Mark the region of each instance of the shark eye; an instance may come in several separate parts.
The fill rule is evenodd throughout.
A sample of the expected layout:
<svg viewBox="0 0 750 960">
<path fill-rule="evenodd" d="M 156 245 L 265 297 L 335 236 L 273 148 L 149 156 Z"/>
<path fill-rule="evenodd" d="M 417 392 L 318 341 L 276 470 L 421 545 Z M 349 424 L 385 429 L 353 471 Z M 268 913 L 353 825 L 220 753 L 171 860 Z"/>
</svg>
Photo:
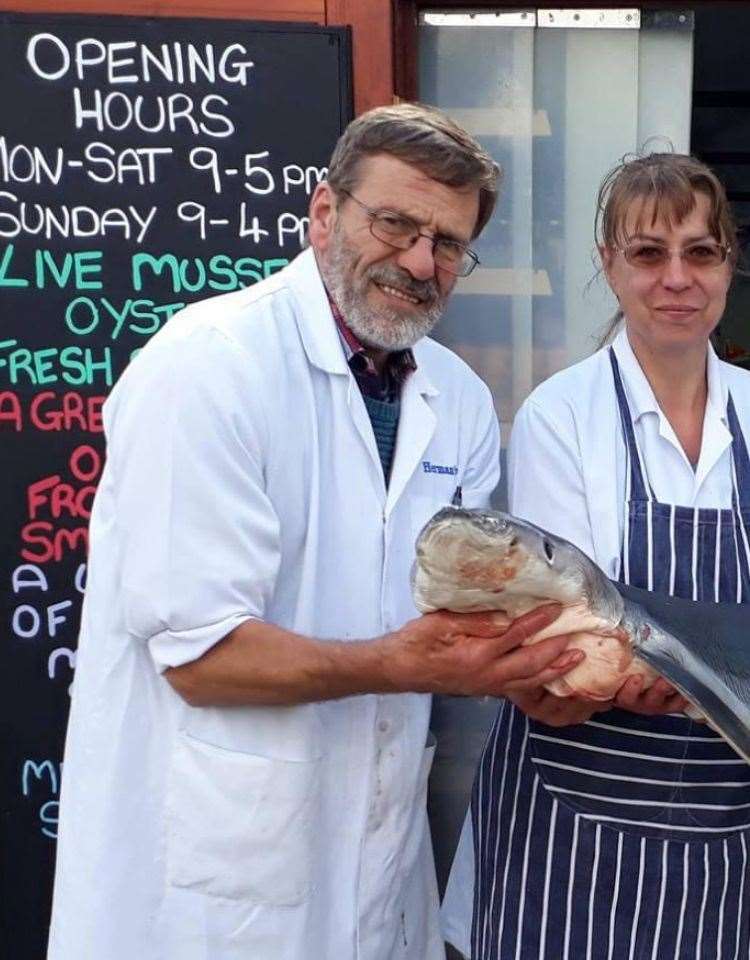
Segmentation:
<svg viewBox="0 0 750 960">
<path fill-rule="evenodd" d="M 551 564 L 554 560 L 554 552 L 553 547 L 549 540 L 545 538 L 543 542 L 544 551 L 548 561 Z"/>
</svg>

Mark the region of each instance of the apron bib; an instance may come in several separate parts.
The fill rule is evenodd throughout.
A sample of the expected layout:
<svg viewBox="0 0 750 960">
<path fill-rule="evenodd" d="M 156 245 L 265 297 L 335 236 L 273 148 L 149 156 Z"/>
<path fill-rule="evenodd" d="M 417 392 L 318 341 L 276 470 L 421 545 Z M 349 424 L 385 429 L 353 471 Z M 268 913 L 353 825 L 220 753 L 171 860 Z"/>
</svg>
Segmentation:
<svg viewBox="0 0 750 960">
<path fill-rule="evenodd" d="M 555 728 L 533 721 L 507 701 L 501 707 L 480 762 L 472 799 L 476 870 L 471 960 L 750 960 L 750 768 L 712 728 L 681 715 L 645 716 L 614 709 L 580 725 Z M 624 534 L 620 559 L 619 581 L 663 594 L 702 601 L 750 603 L 750 460 L 730 395 L 726 412 L 732 437 L 732 509 L 705 509 L 659 503 L 648 481 L 614 352 L 609 350 L 627 454 Z"/>
</svg>

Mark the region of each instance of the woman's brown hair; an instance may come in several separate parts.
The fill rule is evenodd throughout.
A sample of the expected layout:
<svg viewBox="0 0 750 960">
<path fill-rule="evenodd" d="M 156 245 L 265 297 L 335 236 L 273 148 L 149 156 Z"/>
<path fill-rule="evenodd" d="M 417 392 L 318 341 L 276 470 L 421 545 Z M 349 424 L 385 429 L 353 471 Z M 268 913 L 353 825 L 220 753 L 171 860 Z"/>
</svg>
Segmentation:
<svg viewBox="0 0 750 960">
<path fill-rule="evenodd" d="M 629 241 L 624 228 L 629 211 L 634 203 L 640 204 L 640 216 L 650 215 L 651 226 L 661 219 L 668 224 L 679 223 L 694 210 L 696 192 L 705 195 L 709 202 L 708 229 L 717 242 L 729 248 L 729 260 L 733 267 L 737 259 L 737 244 L 736 227 L 723 186 L 714 173 L 701 161 L 689 155 L 676 153 L 651 153 L 646 155 L 622 159 L 604 178 L 597 196 L 594 232 L 599 249 L 617 249 Z M 608 341 L 622 318 L 622 311 L 618 309 L 602 339 L 602 344 Z"/>
</svg>

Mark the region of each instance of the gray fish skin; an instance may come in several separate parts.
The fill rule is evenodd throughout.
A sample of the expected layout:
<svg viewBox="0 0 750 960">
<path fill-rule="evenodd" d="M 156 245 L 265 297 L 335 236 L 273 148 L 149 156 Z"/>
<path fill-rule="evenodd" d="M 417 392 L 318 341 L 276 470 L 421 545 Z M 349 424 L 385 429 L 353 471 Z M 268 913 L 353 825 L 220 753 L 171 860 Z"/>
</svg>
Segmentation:
<svg viewBox="0 0 750 960">
<path fill-rule="evenodd" d="M 546 635 L 577 630 L 580 636 L 611 637 L 615 634 L 625 637 L 635 664 L 641 662 L 670 681 L 710 722 L 746 761 L 750 763 L 750 614 L 737 604 L 701 604 L 662 596 L 611 582 L 584 553 L 568 542 L 522 520 L 501 512 L 445 507 L 428 522 L 417 539 L 411 583 L 416 606 L 424 613 L 442 608 L 462 612 L 503 609 L 513 618 L 549 600 L 563 603 L 563 613 Z"/>
<path fill-rule="evenodd" d="M 618 592 L 594 563 L 574 545 L 527 522 L 498 511 L 445 507 L 433 516 L 420 533 L 416 542 L 416 559 L 412 569 L 412 588 L 418 608 L 424 612 L 443 608 L 463 612 L 506 608 L 505 603 L 515 605 L 516 598 L 528 609 L 553 599 L 566 604 L 584 601 L 591 612 L 611 622 L 618 622 L 622 616 L 623 602 Z M 429 600 L 422 588 L 429 587 Z"/>
<path fill-rule="evenodd" d="M 708 603 L 663 596 L 621 584 L 615 584 L 625 601 L 624 623 L 636 655 L 667 679 L 708 718 L 711 723 L 746 761 L 750 764 L 750 612 L 741 604 Z"/>
</svg>

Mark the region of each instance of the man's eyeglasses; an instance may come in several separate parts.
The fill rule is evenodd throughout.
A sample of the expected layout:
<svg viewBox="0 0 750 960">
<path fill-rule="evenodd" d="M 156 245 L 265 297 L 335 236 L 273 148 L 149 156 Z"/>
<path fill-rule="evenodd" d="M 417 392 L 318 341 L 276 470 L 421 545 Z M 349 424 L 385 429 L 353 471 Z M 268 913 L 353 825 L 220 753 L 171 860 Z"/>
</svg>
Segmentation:
<svg viewBox="0 0 750 960">
<path fill-rule="evenodd" d="M 694 269 L 712 269 L 720 267 L 728 258 L 731 248 L 712 241 L 701 241 L 673 250 L 666 245 L 650 241 L 635 241 L 622 248 L 616 248 L 630 265 L 641 269 L 656 270 L 664 268 L 675 254 L 679 256 L 684 264 Z"/>
<path fill-rule="evenodd" d="M 377 239 L 397 249 L 407 250 L 414 246 L 420 237 L 425 237 L 432 242 L 433 255 L 436 266 L 458 277 L 467 277 L 480 261 L 475 252 L 458 241 L 438 235 L 434 236 L 421 231 L 418 224 L 409 218 L 387 209 L 372 209 L 346 190 L 340 188 L 339 192 L 344 194 L 361 207 L 367 214 L 370 220 L 370 232 Z"/>
</svg>

